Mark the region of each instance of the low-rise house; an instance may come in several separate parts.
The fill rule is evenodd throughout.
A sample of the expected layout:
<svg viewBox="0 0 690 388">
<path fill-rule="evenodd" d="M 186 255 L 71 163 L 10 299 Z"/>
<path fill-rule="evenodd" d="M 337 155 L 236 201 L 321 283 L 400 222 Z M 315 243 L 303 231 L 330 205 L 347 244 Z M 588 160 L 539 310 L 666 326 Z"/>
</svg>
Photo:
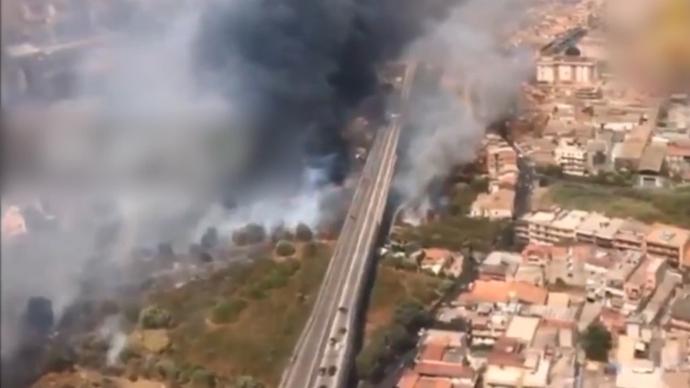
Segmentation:
<svg viewBox="0 0 690 388">
<path fill-rule="evenodd" d="M 564 256 L 567 252 L 565 248 L 557 246 L 533 243 L 530 243 L 523 248 L 521 254 L 524 264 L 535 265 L 543 267 L 547 266 L 553 261 L 554 257 Z"/>
<path fill-rule="evenodd" d="M 437 276 L 441 274 L 452 277 L 459 277 L 462 272 L 464 258 L 462 254 L 439 248 L 429 248 L 424 250 L 420 265 L 420 269 L 431 273 Z"/>
<path fill-rule="evenodd" d="M 561 166 L 563 173 L 567 175 L 582 176 L 588 175 L 588 162 L 589 158 L 587 150 L 585 146 L 579 143 L 574 138 L 561 138 L 558 145 L 555 150 L 555 160 L 558 165 Z"/>
<path fill-rule="evenodd" d="M 630 250 L 645 251 L 646 249 L 645 240 L 651 229 L 649 225 L 633 219 L 626 219 L 621 224 L 614 236 L 613 246 L 617 249 L 624 250 Z"/>
<path fill-rule="evenodd" d="M 681 176 L 686 172 L 690 170 L 690 139 L 683 141 L 678 140 L 667 143 L 666 157 L 665 161 L 668 168 L 671 173 L 677 176 Z"/>
<path fill-rule="evenodd" d="M 532 345 L 538 326 L 539 327 L 541 320 L 537 317 L 533 317 L 516 315 L 512 317 L 505 333 L 505 338 L 513 339 L 528 347 Z"/>
<path fill-rule="evenodd" d="M 646 247 L 647 253 L 651 256 L 660 257 L 668 260 L 669 264 L 674 267 L 683 267 L 690 266 L 690 231 L 686 229 L 659 223 L 652 224 L 651 230 L 646 237 Z"/>
<path fill-rule="evenodd" d="M 648 188 L 663 187 L 665 180 L 665 160 L 667 148 L 666 143 L 660 142 L 652 142 L 645 147 L 645 148 L 639 163 L 637 171 L 638 173 L 638 186 Z"/>
<path fill-rule="evenodd" d="M 622 313 L 628 315 L 639 310 L 640 306 L 647 301 L 654 292 L 661 281 L 665 270 L 664 261 L 658 258 L 646 258 L 637 268 L 628 280 L 624 283 L 625 297 Z"/>
<path fill-rule="evenodd" d="M 471 206 L 470 217 L 481 218 L 488 218 L 493 220 L 506 219 L 512 218 L 513 216 L 515 197 L 515 191 L 511 189 L 499 188 L 488 193 L 480 193 Z"/>
<path fill-rule="evenodd" d="M 535 349 L 526 349 L 517 341 L 511 340 L 506 338 L 498 342 L 487 358 L 487 364 L 484 376 L 484 386 L 488 388 L 499 387 L 546 387 L 549 382 L 549 373 L 551 366 L 551 362 L 545 357 L 543 352 Z"/>
<path fill-rule="evenodd" d="M 576 230 L 576 241 L 594 244 L 601 247 L 608 248 L 613 247 L 616 234 L 623 224 L 624 220 L 616 218 L 610 218 L 598 213 L 594 212 L 588 215 L 578 227 Z"/>
<path fill-rule="evenodd" d="M 491 280 L 504 281 L 513 279 L 518 267 L 520 263 L 520 256 L 514 253 L 499 251 L 495 251 L 490 253 L 480 265 L 479 268 L 479 280 Z"/>
<path fill-rule="evenodd" d="M 607 306 L 615 309 L 622 308 L 625 295 L 625 284 L 645 258 L 643 253 L 635 251 L 625 251 L 619 257 L 614 266 L 606 275 L 606 282 L 605 295 L 607 299 Z M 617 299 L 620 304 L 613 305 Z"/>
<path fill-rule="evenodd" d="M 478 280 L 471 285 L 469 291 L 460 295 L 458 300 L 462 305 L 483 303 L 506 304 L 514 303 L 531 304 L 545 304 L 548 293 L 546 289 L 531 284 L 520 282 L 498 281 L 488 281 Z"/>
</svg>

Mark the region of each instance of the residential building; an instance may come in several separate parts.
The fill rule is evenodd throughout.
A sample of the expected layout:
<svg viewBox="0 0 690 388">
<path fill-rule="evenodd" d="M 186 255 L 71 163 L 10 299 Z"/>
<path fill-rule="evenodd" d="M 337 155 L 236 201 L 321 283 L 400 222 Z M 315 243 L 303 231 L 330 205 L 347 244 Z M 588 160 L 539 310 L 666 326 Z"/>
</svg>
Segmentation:
<svg viewBox="0 0 690 388">
<path fill-rule="evenodd" d="M 597 250 L 594 254 L 586 258 L 584 268 L 587 274 L 586 287 L 588 299 L 593 300 L 600 299 L 605 296 L 606 286 L 609 272 L 615 267 L 616 261 L 612 253 L 599 250 Z"/>
<path fill-rule="evenodd" d="M 648 254 L 652 256 L 662 257 L 668 260 L 670 265 L 683 267 L 690 266 L 690 231 L 686 229 L 659 223 L 653 224 L 649 233 L 646 237 L 646 249 Z"/>
<path fill-rule="evenodd" d="M 651 124 L 647 123 L 633 128 L 628 134 L 617 152 L 614 151 L 613 159 L 615 168 L 620 170 L 637 171 L 643 156 L 645 150 L 647 146 L 651 141 L 653 128 Z"/>
<path fill-rule="evenodd" d="M 665 267 L 664 260 L 659 258 L 647 258 L 640 264 L 630 277 L 624 284 L 625 298 L 622 312 L 627 315 L 638 311 L 641 305 L 647 301 L 652 295 L 663 278 Z"/>
<path fill-rule="evenodd" d="M 662 142 L 652 142 L 645 147 L 637 169 L 638 175 L 638 186 L 648 188 L 663 187 L 665 180 L 664 176 L 665 172 L 664 164 L 667 150 L 667 145 Z"/>
<path fill-rule="evenodd" d="M 568 253 L 566 248 L 557 246 L 534 243 L 530 243 L 524 247 L 521 253 L 522 259 L 522 263 L 544 267 L 551 263 L 555 257 L 563 256 Z"/>
<path fill-rule="evenodd" d="M 487 364 L 484 376 L 484 387 L 488 388 L 509 387 L 546 387 L 549 382 L 549 373 L 551 366 L 551 361 L 545 357 L 544 353 L 536 349 L 526 349 L 518 342 L 506 338 L 498 342 L 487 358 Z"/>
<path fill-rule="evenodd" d="M 486 164 L 488 173 L 490 177 L 495 178 L 499 176 L 504 172 L 509 171 L 517 167 L 517 153 L 512 147 L 506 144 L 489 145 L 486 150 Z"/>
<path fill-rule="evenodd" d="M 513 213 L 515 196 L 515 191 L 511 189 L 500 189 L 487 193 L 480 193 L 471 206 L 470 217 L 483 218 L 488 218 L 493 220 L 504 219 L 508 219 L 513 217 Z"/>
<path fill-rule="evenodd" d="M 462 304 L 492 303 L 499 304 L 519 303 L 530 304 L 545 304 L 548 293 L 546 289 L 534 285 L 521 282 L 497 281 L 490 281 L 478 280 L 471 285 L 469 291 L 460 295 L 457 300 Z"/>
<path fill-rule="evenodd" d="M 614 248 L 622 250 L 628 250 L 645 251 L 646 249 L 645 240 L 651 229 L 648 225 L 639 221 L 631 219 L 625 219 L 615 233 L 613 244 Z"/>
<path fill-rule="evenodd" d="M 588 214 L 587 212 L 576 210 L 563 210 L 555 212 L 540 212 L 530 213 L 523 216 L 516 226 L 516 237 L 521 240 L 538 243 L 551 244 L 562 243 L 575 240 L 576 236 L 576 229 Z"/>
<path fill-rule="evenodd" d="M 667 330 L 674 332 L 678 332 L 690 334 L 690 294 L 685 294 L 676 298 L 676 299 L 672 305 L 670 313 L 670 318 L 666 326 Z"/>
<path fill-rule="evenodd" d="M 578 86 L 590 86 L 599 79 L 595 60 L 589 58 L 579 57 L 579 51 L 574 55 L 563 55 L 542 57 L 537 62 L 537 75 L 536 73 L 537 82 L 545 84 L 564 84 Z"/>
<path fill-rule="evenodd" d="M 666 157 L 665 161 L 668 168 L 671 173 L 678 176 L 683 176 L 686 172 L 690 171 L 690 139 L 683 141 L 678 140 L 667 143 Z"/>
<path fill-rule="evenodd" d="M 588 175 L 588 153 L 585 147 L 572 138 L 561 138 L 558 145 L 555 150 L 555 160 L 558 165 L 561 166 L 563 173 L 567 175 L 582 176 Z"/>
<path fill-rule="evenodd" d="M 540 324 L 541 320 L 540 318 L 531 316 L 526 316 L 514 315 L 510 321 L 505 333 L 505 338 L 513 339 L 527 347 L 531 346 L 538 328 Z"/>
<path fill-rule="evenodd" d="M 435 275 L 440 275 L 442 274 L 453 277 L 459 277 L 462 272 L 464 258 L 460 252 L 452 252 L 448 250 L 439 248 L 426 248 L 420 263 L 420 269 L 431 273 Z"/>
<path fill-rule="evenodd" d="M 644 256 L 641 252 L 633 251 L 627 251 L 622 253 L 616 261 L 613 268 L 606 273 L 605 297 L 607 298 L 606 303 L 609 308 L 616 309 L 622 309 L 625 296 L 625 284 L 643 261 Z"/>
<path fill-rule="evenodd" d="M 623 224 L 623 220 L 615 218 L 612 219 L 601 214 L 594 212 L 588 215 L 578 227 L 576 230 L 576 238 L 578 242 L 590 243 L 605 248 L 610 248 L 614 246 L 615 235 Z"/>
</svg>

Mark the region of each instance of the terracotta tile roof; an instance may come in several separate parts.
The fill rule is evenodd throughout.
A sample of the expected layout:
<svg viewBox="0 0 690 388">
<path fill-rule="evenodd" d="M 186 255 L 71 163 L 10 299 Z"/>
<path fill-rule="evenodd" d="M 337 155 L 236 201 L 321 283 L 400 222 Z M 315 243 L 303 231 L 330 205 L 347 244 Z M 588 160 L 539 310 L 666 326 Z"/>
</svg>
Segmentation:
<svg viewBox="0 0 690 388">
<path fill-rule="evenodd" d="M 475 372 L 471 367 L 460 363 L 455 363 L 439 361 L 421 361 L 415 365 L 414 371 L 423 376 L 431 376 L 457 378 L 474 378 Z"/>
<path fill-rule="evenodd" d="M 444 354 L 446 349 L 446 344 L 442 343 L 429 343 L 424 346 L 420 355 L 419 354 L 419 359 L 423 361 L 438 361 L 442 360 Z"/>
<path fill-rule="evenodd" d="M 520 282 L 512 282 L 493 280 L 476 280 L 470 292 L 461 294 L 458 299 L 460 302 L 479 303 L 504 303 L 509 301 L 513 298 L 524 303 L 544 305 L 548 294 L 546 289 L 531 284 Z"/>
<path fill-rule="evenodd" d="M 669 225 L 658 223 L 653 223 L 651 231 L 646 238 L 647 243 L 659 244 L 667 246 L 682 247 L 686 245 L 690 240 L 690 232 L 689 230 Z"/>
</svg>

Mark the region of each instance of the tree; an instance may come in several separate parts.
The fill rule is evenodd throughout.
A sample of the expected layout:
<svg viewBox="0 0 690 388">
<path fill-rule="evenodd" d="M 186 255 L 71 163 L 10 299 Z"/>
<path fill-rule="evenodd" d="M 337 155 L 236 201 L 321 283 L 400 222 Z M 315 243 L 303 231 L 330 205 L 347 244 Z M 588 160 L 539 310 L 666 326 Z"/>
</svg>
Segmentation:
<svg viewBox="0 0 690 388">
<path fill-rule="evenodd" d="M 307 225 L 303 223 L 299 223 L 296 228 L 296 230 L 295 235 L 297 240 L 303 242 L 308 242 L 312 240 L 313 238 L 313 233 L 311 229 Z"/>
<path fill-rule="evenodd" d="M 249 223 L 251 224 L 246 225 L 244 229 L 245 229 L 248 244 L 256 244 L 262 242 L 266 239 L 266 232 L 263 226 L 253 223 Z"/>
<path fill-rule="evenodd" d="M 241 312 L 246 308 L 247 304 L 243 299 L 231 299 L 231 300 L 219 302 L 212 310 L 211 319 L 214 323 L 221 324 L 230 323 L 236 320 Z"/>
<path fill-rule="evenodd" d="M 410 332 L 416 332 L 421 327 L 429 321 L 429 316 L 420 303 L 416 302 L 404 302 L 397 307 L 394 313 L 394 321 L 404 327 Z"/>
<path fill-rule="evenodd" d="M 605 327 L 598 323 L 594 323 L 587 328 L 582 340 L 582 344 L 587 358 L 591 360 L 604 362 L 608 360 L 608 352 L 610 351 L 612 344 L 612 340 L 611 335 Z"/>
<path fill-rule="evenodd" d="M 199 388 L 212 388 L 216 386 L 215 382 L 215 376 L 210 372 L 202 368 L 198 368 L 192 372 L 191 379 L 192 387 Z"/>
<path fill-rule="evenodd" d="M 276 244 L 276 248 L 275 250 L 277 255 L 282 256 L 284 257 L 293 255 L 296 251 L 294 245 L 288 241 L 282 240 Z"/>
<path fill-rule="evenodd" d="M 151 305 L 142 310 L 140 314 L 140 322 L 143 328 L 147 329 L 151 329 L 166 328 L 172 323 L 172 318 L 171 313 L 161 307 L 155 305 Z"/>
</svg>

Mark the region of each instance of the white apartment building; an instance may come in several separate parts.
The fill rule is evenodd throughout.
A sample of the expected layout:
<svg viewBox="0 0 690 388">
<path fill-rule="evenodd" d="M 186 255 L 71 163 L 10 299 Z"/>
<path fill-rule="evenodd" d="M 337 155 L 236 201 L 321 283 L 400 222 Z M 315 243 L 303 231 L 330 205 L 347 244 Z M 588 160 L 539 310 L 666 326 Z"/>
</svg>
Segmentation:
<svg viewBox="0 0 690 388">
<path fill-rule="evenodd" d="M 560 165 L 565 175 L 584 176 L 588 174 L 588 153 L 585 147 L 571 138 L 561 138 L 559 144 L 555 149 L 555 162 Z"/>
<path fill-rule="evenodd" d="M 544 57 L 539 59 L 537 63 L 537 71 L 536 78 L 539 83 L 550 84 L 572 84 L 576 86 L 590 86 L 595 83 L 598 78 L 598 74 L 595 61 L 589 58 L 585 58 L 577 56 L 569 56 Z"/>
</svg>

